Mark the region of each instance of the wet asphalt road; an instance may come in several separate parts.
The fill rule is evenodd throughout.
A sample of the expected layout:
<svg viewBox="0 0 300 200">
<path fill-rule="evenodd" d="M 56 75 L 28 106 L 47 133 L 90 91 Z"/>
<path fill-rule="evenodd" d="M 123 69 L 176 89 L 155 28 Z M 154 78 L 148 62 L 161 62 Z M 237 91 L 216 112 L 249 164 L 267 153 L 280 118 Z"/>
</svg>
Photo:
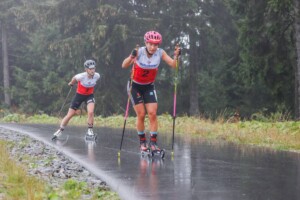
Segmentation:
<svg viewBox="0 0 300 200">
<path fill-rule="evenodd" d="M 104 181 L 124 199 L 129 200 L 141 199 L 152 200 L 256 200 L 300 200 L 300 155 L 296 153 L 280 152 L 261 148 L 241 147 L 225 143 L 209 143 L 193 138 L 186 138 L 175 136 L 174 157 L 171 157 L 171 134 L 159 134 L 159 145 L 166 149 L 166 156 L 164 160 L 157 158 L 153 159 L 139 156 L 138 139 L 135 131 L 126 130 L 120 160 L 117 155 L 119 149 L 122 129 L 97 128 L 93 131 L 98 133 L 98 143 L 84 141 L 85 127 L 67 127 L 63 136 L 68 136 L 68 140 L 52 142 L 51 137 L 57 126 L 49 125 L 0 124 L 0 126 L 6 128 L 27 134 L 48 144 L 53 146 L 84 166 Z"/>
</svg>

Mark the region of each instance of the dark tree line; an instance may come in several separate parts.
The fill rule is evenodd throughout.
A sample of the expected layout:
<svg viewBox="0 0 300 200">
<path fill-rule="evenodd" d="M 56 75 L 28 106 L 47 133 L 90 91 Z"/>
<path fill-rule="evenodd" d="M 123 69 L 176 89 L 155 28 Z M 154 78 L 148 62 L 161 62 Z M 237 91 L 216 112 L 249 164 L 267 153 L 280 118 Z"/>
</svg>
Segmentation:
<svg viewBox="0 0 300 200">
<path fill-rule="evenodd" d="M 43 112 L 56 115 L 69 89 L 67 85 L 72 76 L 82 71 L 84 59 L 93 58 L 97 63 L 97 71 L 103 76 L 95 93 L 97 103 L 95 114 L 104 116 L 123 113 L 127 98 L 126 85 L 129 75 L 129 70 L 122 70 L 120 66 L 122 61 L 138 43 L 142 47 L 144 33 L 149 30 L 158 30 L 163 36 L 162 48 L 172 55 L 175 46 L 178 42 L 183 50 L 180 61 L 177 110 L 180 114 L 199 115 L 214 117 L 227 110 L 229 115 L 238 109 L 244 117 L 250 117 L 252 113 L 262 112 L 266 114 L 275 112 L 290 113 L 299 118 L 300 83 L 298 58 L 300 53 L 299 34 L 299 2 L 295 0 L 244 1 L 238 0 L 215 1 L 186 0 L 182 1 L 170 0 L 153 1 L 127 0 L 56 0 L 2 0 L 0 4 L 1 50 L 1 78 L 1 108 L 14 108 L 27 113 Z M 156 84 L 159 100 L 159 113 L 172 112 L 174 72 L 162 64 Z"/>
</svg>

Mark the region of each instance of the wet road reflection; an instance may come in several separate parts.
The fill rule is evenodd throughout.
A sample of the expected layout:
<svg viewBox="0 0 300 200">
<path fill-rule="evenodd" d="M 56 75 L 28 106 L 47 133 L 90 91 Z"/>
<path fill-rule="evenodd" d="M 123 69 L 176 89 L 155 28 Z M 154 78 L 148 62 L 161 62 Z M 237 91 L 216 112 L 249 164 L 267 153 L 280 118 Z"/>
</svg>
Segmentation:
<svg viewBox="0 0 300 200">
<path fill-rule="evenodd" d="M 214 143 L 202 141 L 201 139 L 176 137 L 174 147 L 174 158 L 170 157 L 171 139 L 171 134 L 159 134 L 159 144 L 167 149 L 165 160 L 141 157 L 138 152 L 138 138 L 134 131 L 126 131 L 120 160 L 117 155 L 119 148 L 121 136 L 121 129 L 98 128 L 94 129 L 98 134 L 98 142 L 84 142 L 85 127 L 68 127 L 64 132 L 66 140 L 51 142 L 51 136 L 58 126 L 47 125 L 0 124 L 0 126 L 28 134 L 55 147 L 81 164 L 105 181 L 124 199 L 174 200 L 179 199 L 220 200 L 231 200 L 235 199 L 244 200 L 281 200 L 285 199 L 292 200 L 300 199 L 300 157 L 298 153 L 278 152 L 262 148 L 240 147 L 226 143 Z"/>
</svg>

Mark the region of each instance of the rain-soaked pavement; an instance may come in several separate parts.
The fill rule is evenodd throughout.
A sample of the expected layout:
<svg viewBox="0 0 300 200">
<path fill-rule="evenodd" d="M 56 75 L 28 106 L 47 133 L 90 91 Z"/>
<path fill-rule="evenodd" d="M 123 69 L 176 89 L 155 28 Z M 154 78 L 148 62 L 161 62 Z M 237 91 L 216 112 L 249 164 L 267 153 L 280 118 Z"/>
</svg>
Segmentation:
<svg viewBox="0 0 300 200">
<path fill-rule="evenodd" d="M 141 158 L 138 152 L 138 139 L 135 132 L 126 130 L 120 160 L 117 155 L 119 148 L 122 130 L 105 128 L 95 128 L 94 132 L 98 132 L 98 143 L 86 143 L 84 139 L 85 127 L 67 127 L 63 134 L 69 136 L 67 141 L 60 141 L 52 142 L 50 138 L 57 127 L 52 125 L 40 125 L 0 124 L 1 127 L 22 132 L 53 146 L 80 163 L 104 181 L 124 199 L 133 200 L 137 199 L 162 200 L 284 200 L 300 200 L 300 155 L 296 153 L 280 152 L 261 148 L 241 147 L 225 143 L 207 143 L 199 139 L 175 136 L 174 157 L 171 157 L 171 134 L 159 134 L 159 145 L 166 148 L 166 156 L 164 160 L 160 159 Z"/>
</svg>

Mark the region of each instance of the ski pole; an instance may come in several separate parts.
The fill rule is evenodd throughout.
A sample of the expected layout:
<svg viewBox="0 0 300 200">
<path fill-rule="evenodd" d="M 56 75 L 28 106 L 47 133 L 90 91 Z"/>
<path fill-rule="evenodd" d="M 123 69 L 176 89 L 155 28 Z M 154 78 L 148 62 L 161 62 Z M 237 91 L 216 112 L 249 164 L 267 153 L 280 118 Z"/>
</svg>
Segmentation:
<svg viewBox="0 0 300 200">
<path fill-rule="evenodd" d="M 118 157 L 120 157 L 120 153 L 122 148 L 122 146 L 125 130 L 127 120 L 129 111 L 130 101 L 130 97 L 132 85 L 132 82 L 134 70 L 135 59 L 134 62 L 132 65 L 132 69 L 131 73 L 129 86 L 128 97 L 127 102 L 126 109 L 124 117 L 124 122 L 122 134 L 120 146 L 118 154 Z M 136 45 L 136 48 L 134 49 L 138 50 L 139 46 L 140 45 Z"/>
<path fill-rule="evenodd" d="M 64 103 L 63 103 L 61 108 L 59 112 L 59 115 L 57 116 L 60 116 L 61 112 L 63 109 L 70 94 L 72 89 L 72 86 L 70 86 L 70 89 L 65 99 Z"/>
<path fill-rule="evenodd" d="M 178 58 L 177 56 L 176 61 L 175 75 L 174 86 L 174 93 L 173 110 L 173 123 L 172 140 L 172 158 L 174 154 L 174 149 L 173 151 L 174 146 L 174 142 L 175 128 L 176 111 L 176 105 L 177 101 L 176 103 L 177 97 L 177 90 L 178 74 Z M 175 49 L 179 48 L 179 44 L 177 44 L 175 48 Z"/>
</svg>

